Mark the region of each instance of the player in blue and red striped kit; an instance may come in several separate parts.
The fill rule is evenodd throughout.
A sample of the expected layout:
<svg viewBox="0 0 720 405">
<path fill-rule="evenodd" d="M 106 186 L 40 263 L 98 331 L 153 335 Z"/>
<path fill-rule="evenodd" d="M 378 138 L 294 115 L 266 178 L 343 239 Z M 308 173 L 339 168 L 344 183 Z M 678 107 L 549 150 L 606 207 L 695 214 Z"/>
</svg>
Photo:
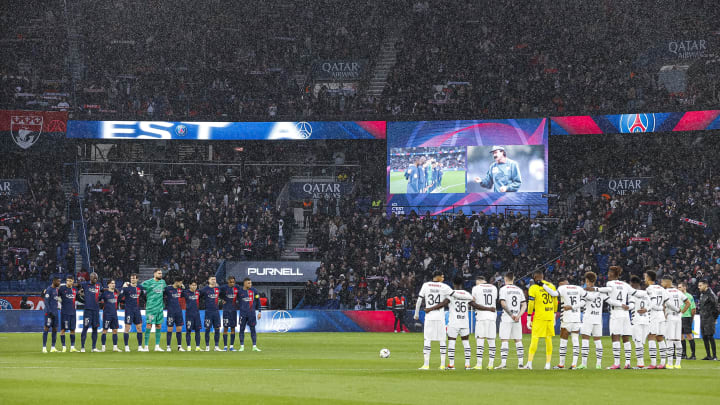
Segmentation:
<svg viewBox="0 0 720 405">
<path fill-rule="evenodd" d="M 55 347 L 57 334 L 57 323 L 58 303 L 59 299 L 58 294 L 58 288 L 60 285 L 60 279 L 58 277 L 53 278 L 52 285 L 47 288 L 43 291 L 43 295 L 45 306 L 44 326 L 43 337 L 43 345 L 42 352 L 47 354 L 47 336 L 50 329 L 52 329 L 52 346 L 50 352 L 58 352 Z"/>
<path fill-rule="evenodd" d="M 217 284 L 215 275 L 208 278 L 208 285 L 200 290 L 200 295 L 203 300 L 205 308 L 205 320 L 204 324 L 205 328 L 205 333 L 206 351 L 210 351 L 210 332 L 211 326 L 214 330 L 215 351 L 222 351 L 219 347 L 220 325 L 219 303 L 220 289 Z"/>
<path fill-rule="evenodd" d="M 63 353 L 67 351 L 66 345 L 65 334 L 66 330 L 70 332 L 70 337 L 71 347 L 70 352 L 78 352 L 75 348 L 76 311 L 76 299 L 78 291 L 73 285 L 74 283 L 74 278 L 71 274 L 66 277 L 66 284 L 59 287 L 58 294 L 61 299 L 61 317 L 60 322 L 61 330 L 60 335 Z"/>
<path fill-rule="evenodd" d="M 90 274 L 90 282 L 83 283 L 81 286 L 85 304 L 84 309 L 84 313 L 83 328 L 81 336 L 81 352 L 85 352 L 85 342 L 87 335 L 87 330 L 92 327 L 92 343 L 93 351 L 100 351 L 96 348 L 97 342 L 97 329 L 100 325 L 99 310 L 98 299 L 103 290 L 102 285 L 98 283 L 98 274 L 94 272 Z"/>
<path fill-rule="evenodd" d="M 197 289 L 197 283 L 193 281 L 189 284 L 189 289 L 182 292 L 182 297 L 185 299 L 186 309 L 185 317 L 186 321 L 186 339 L 187 351 L 191 351 L 191 332 L 195 331 L 195 351 L 203 351 L 200 347 L 200 342 L 201 322 L 199 310 L 200 293 Z"/>
<path fill-rule="evenodd" d="M 115 280 L 108 281 L 108 288 L 101 293 L 99 301 L 103 303 L 103 319 L 102 342 L 102 347 L 101 351 L 104 352 L 106 344 L 106 336 L 108 329 L 112 329 L 113 351 L 117 352 L 121 352 L 117 345 L 118 341 L 118 337 L 117 334 L 119 327 L 117 312 L 119 291 L 115 289 Z"/>
<path fill-rule="evenodd" d="M 244 351 L 244 339 L 246 326 L 249 326 L 253 345 L 252 351 L 261 351 L 257 346 L 257 341 L 256 328 L 257 320 L 261 318 L 259 299 L 259 294 L 257 290 L 252 287 L 252 281 L 248 278 L 243 279 L 243 287 L 239 292 L 238 296 L 239 308 L 239 314 L 241 318 L 240 327 L 240 343 L 241 345 L 239 351 Z M 257 317 L 255 311 L 257 310 Z"/>
<path fill-rule="evenodd" d="M 235 351 L 234 347 L 235 335 L 235 329 L 237 325 L 237 301 L 239 290 L 235 282 L 235 278 L 231 275 L 228 279 L 228 284 L 220 288 L 220 297 L 223 301 L 223 311 L 222 315 L 223 321 L 223 332 L 224 350 Z M 230 347 L 227 346 L 227 336 L 229 329 L 231 332 L 231 338 Z"/>
<path fill-rule="evenodd" d="M 182 337 L 183 315 L 179 299 L 181 298 L 184 287 L 182 282 L 182 278 L 176 277 L 172 286 L 166 286 L 164 293 L 166 300 L 167 316 L 166 351 L 171 352 L 172 331 L 176 334 L 176 338 L 178 346 L 178 351 L 184 352 L 185 351 L 182 347 Z"/>
<path fill-rule="evenodd" d="M 132 325 L 136 325 L 136 332 L 139 352 L 147 351 L 142 344 L 143 330 L 143 321 L 140 306 L 140 298 L 144 293 L 144 287 L 137 285 L 138 279 L 138 275 L 134 272 L 130 277 L 130 284 L 126 282 L 121 290 L 120 298 L 124 300 L 125 318 L 124 339 L 125 349 L 126 353 L 130 351 L 129 344 L 129 333 Z"/>
</svg>

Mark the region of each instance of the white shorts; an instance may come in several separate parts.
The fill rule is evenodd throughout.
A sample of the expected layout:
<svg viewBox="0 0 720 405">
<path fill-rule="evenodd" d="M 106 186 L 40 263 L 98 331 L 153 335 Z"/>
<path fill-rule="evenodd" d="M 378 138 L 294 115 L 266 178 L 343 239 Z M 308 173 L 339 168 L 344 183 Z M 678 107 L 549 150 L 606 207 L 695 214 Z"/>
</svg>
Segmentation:
<svg viewBox="0 0 720 405">
<path fill-rule="evenodd" d="M 585 335 L 593 337 L 601 337 L 602 335 L 602 324 L 587 324 L 583 323 L 582 325 L 581 323 L 580 334 Z"/>
<path fill-rule="evenodd" d="M 581 327 L 581 323 L 579 322 L 575 322 L 569 323 L 565 322 L 561 322 L 561 329 L 565 329 L 569 332 L 572 333 L 578 333 Z"/>
<path fill-rule="evenodd" d="M 520 322 L 503 322 L 501 321 L 499 329 L 499 335 L 500 339 L 505 340 L 517 340 L 522 339 L 522 326 Z"/>
<path fill-rule="evenodd" d="M 655 321 L 651 319 L 649 327 L 649 334 L 655 335 L 658 336 L 664 336 L 665 333 L 666 321 Z"/>
<path fill-rule="evenodd" d="M 667 320 L 665 323 L 665 331 L 664 338 L 670 340 L 681 340 L 681 327 L 682 323 L 681 320 Z"/>
<path fill-rule="evenodd" d="M 629 316 L 625 316 L 614 318 L 611 315 L 609 323 L 610 329 L 610 334 L 613 335 L 632 336 L 632 329 L 630 321 Z"/>
<path fill-rule="evenodd" d="M 637 324 L 632 326 L 632 330 L 633 332 L 632 337 L 635 342 L 642 342 L 643 345 L 647 339 L 649 331 L 649 324 Z"/>
<path fill-rule="evenodd" d="M 446 341 L 446 335 L 445 324 L 443 320 L 425 320 L 424 325 L 424 339 L 432 341 Z"/>
<path fill-rule="evenodd" d="M 496 327 L 496 321 L 492 320 L 477 320 L 476 323 L 475 336 L 479 338 L 495 339 L 497 334 Z"/>
<path fill-rule="evenodd" d="M 458 336 L 465 337 L 469 335 L 469 328 L 465 327 L 461 328 L 459 328 L 448 326 L 447 329 L 447 336 L 450 338 L 457 338 Z"/>
</svg>

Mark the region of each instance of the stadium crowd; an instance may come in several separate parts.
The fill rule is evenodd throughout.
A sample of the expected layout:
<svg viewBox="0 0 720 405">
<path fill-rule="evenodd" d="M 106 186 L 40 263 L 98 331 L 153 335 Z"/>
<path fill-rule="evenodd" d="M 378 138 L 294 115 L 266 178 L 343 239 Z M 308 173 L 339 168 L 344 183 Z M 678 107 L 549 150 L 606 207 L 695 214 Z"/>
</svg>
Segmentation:
<svg viewBox="0 0 720 405">
<path fill-rule="evenodd" d="M 659 77 L 659 64 L 651 55 L 663 39 L 710 38 L 719 12 L 702 1 L 689 2 L 680 10 L 669 7 L 666 12 L 614 0 L 584 4 L 510 2 L 504 7 L 488 7 L 483 2 L 457 1 L 349 2 L 307 1 L 228 4 L 216 2 L 175 1 L 171 7 L 161 1 L 108 4 L 84 0 L 67 3 L 65 11 L 52 2 L 33 8 L 10 5 L 1 11 L 0 46 L 9 57 L 0 62 L 0 107 L 9 108 L 71 110 L 78 116 L 196 118 L 232 117 L 236 119 L 292 117 L 465 115 L 472 116 L 539 116 L 551 114 L 678 110 L 715 105 L 720 101 L 720 83 L 712 68 L 694 68 L 688 73 L 686 91 L 670 91 Z M 317 80 L 313 64 L 318 61 L 368 61 L 357 83 L 327 83 Z M 381 97 L 366 93 L 384 41 L 396 37 L 397 57 Z M 618 34 L 633 40 L 616 41 Z M 28 21 L 19 26 L 10 21 Z"/>
</svg>

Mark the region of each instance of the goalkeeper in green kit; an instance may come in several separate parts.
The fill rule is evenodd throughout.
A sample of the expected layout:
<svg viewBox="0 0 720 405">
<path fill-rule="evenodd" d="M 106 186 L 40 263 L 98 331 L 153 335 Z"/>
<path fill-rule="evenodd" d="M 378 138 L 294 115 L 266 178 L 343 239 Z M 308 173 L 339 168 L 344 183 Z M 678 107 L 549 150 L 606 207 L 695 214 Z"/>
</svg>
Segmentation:
<svg viewBox="0 0 720 405">
<path fill-rule="evenodd" d="M 164 351 L 159 345 L 161 338 L 162 323 L 164 319 L 164 311 L 163 293 L 167 285 L 162 278 L 163 274 L 161 269 L 156 269 L 153 274 L 153 278 L 143 282 L 142 286 L 145 290 L 147 299 L 146 304 L 146 320 L 145 347 L 145 351 L 148 351 L 148 347 L 150 336 L 151 325 L 155 325 L 155 351 Z"/>
</svg>

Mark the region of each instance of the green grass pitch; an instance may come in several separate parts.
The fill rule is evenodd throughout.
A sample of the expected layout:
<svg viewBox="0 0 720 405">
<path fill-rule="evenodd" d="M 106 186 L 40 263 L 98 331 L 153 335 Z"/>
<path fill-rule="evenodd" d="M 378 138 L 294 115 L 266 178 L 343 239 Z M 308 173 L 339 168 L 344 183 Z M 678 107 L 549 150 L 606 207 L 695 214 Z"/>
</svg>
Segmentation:
<svg viewBox="0 0 720 405">
<path fill-rule="evenodd" d="M 439 371 L 438 343 L 433 343 L 430 372 L 416 370 L 422 363 L 422 334 L 364 333 L 296 333 L 259 335 L 258 342 L 263 352 L 185 352 L 140 353 L 135 351 L 135 336 L 131 336 L 132 353 L 41 353 L 41 333 L 28 334 L 0 334 L 0 403 L 7 404 L 83 402 L 121 403 L 201 403 L 228 401 L 232 403 L 287 404 L 407 404 L 514 403 L 624 403 L 647 404 L 673 403 L 704 404 L 715 402 L 720 394 L 720 362 L 683 360 L 682 370 L 541 370 L 544 362 L 544 344 L 542 340 L 534 362 L 536 370 L 517 370 L 514 344 L 510 345 L 509 370 Z M 612 363 L 611 343 L 606 337 L 604 367 Z M 381 359 L 378 355 L 380 348 L 390 348 L 391 358 Z M 705 357 L 702 341 L 697 339 L 697 358 Z M 455 364 L 463 366 L 462 345 L 458 341 L 456 348 L 461 356 Z M 558 341 L 555 337 L 553 365 L 557 363 Z M 594 345 L 588 363 L 594 367 Z M 527 354 L 530 343 L 526 337 L 525 348 Z"/>
<path fill-rule="evenodd" d="M 447 171 L 444 172 L 441 185 L 432 192 L 435 193 L 466 193 L 465 178 L 466 176 L 465 171 Z M 407 189 L 407 183 L 403 172 L 391 172 L 390 179 L 390 194 L 405 194 Z"/>
</svg>

